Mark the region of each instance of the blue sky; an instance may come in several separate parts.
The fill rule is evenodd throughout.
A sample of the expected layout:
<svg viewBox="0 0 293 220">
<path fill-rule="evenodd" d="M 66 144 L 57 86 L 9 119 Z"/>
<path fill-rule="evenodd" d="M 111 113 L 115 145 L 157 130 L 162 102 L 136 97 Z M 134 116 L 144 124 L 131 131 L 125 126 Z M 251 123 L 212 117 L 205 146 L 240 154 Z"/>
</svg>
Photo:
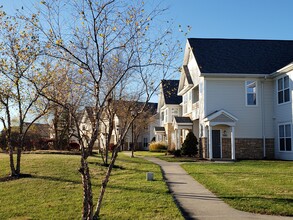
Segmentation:
<svg viewBox="0 0 293 220">
<path fill-rule="evenodd" d="M 171 7 L 166 14 L 166 19 L 172 18 L 174 25 L 174 29 L 178 29 L 179 24 L 184 28 L 189 24 L 192 28 L 187 37 L 216 38 L 260 39 L 276 39 L 293 40 L 292 16 L 293 0 L 162 0 L 164 6 L 165 5 Z M 28 6 L 30 2 L 39 2 L 41 1 L 29 0 L 2 0 L 0 4 L 4 6 L 4 10 L 11 12 L 13 8 L 19 8 L 23 5 Z M 186 37 L 182 35 L 179 35 L 183 49 L 186 41 Z M 161 1 L 161 0 L 144 0 L 154 2 L 155 4 Z"/>
<path fill-rule="evenodd" d="M 284 39 L 293 40 L 292 18 L 293 0 L 166 0 L 166 3 L 170 5 L 170 13 L 174 19 L 175 22 L 184 26 L 188 25 L 192 25 L 192 30 L 188 36 L 189 37 L 218 38 L 233 38 L 256 39 Z"/>
<path fill-rule="evenodd" d="M 188 25 L 192 26 L 192 30 L 187 37 L 227 38 L 263 39 L 293 39 L 292 18 L 293 0 L 162 0 L 164 5 L 169 5 L 171 9 L 167 12 L 166 17 L 172 17 L 177 28 L 180 23 L 183 27 Z M 29 0 L 2 0 L 0 4 L 10 11 L 14 8 L 19 7 L 22 5 L 29 6 L 29 2 L 39 2 L 41 1 Z M 160 2 L 161 0 L 144 0 L 147 1 Z M 185 41 L 184 36 L 181 40 Z"/>
</svg>

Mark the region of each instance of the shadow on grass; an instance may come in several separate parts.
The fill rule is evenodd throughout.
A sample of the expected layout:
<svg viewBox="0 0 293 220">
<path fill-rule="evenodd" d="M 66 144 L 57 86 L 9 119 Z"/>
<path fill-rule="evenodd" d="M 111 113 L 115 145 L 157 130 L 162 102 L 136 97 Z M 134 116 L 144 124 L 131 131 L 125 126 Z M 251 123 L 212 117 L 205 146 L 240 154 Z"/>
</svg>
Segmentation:
<svg viewBox="0 0 293 220">
<path fill-rule="evenodd" d="M 291 204 L 293 203 L 293 199 L 291 198 L 281 198 L 269 197 L 253 196 L 219 196 L 218 198 L 230 200 L 258 200 L 267 201 L 271 201 L 275 203 L 286 203 Z"/>
<path fill-rule="evenodd" d="M 238 172 L 232 171 L 231 172 L 227 171 L 219 172 L 221 171 L 211 172 L 208 171 L 204 172 L 195 172 L 197 173 L 191 172 L 189 174 L 188 169 L 186 169 L 189 175 L 205 175 L 209 174 L 224 175 L 228 175 L 232 176 L 239 175 L 245 175 L 245 177 L 252 175 L 251 176 L 267 177 L 265 176 L 269 177 L 273 174 L 280 175 L 286 175 L 290 176 L 293 175 L 289 173 L 275 172 L 269 172 L 271 171 L 265 172 L 261 171 L 257 172 L 252 172 L 254 171 L 249 172 L 245 172 L 241 171 Z M 241 176 L 236 176 L 239 177 Z"/>
<path fill-rule="evenodd" d="M 0 182 L 5 182 L 10 181 L 17 180 L 25 178 L 32 178 L 32 175 L 30 174 L 20 174 L 16 176 L 10 176 L 2 177 L 0 178 Z"/>
<path fill-rule="evenodd" d="M 51 181 L 63 182 L 67 183 L 80 184 L 81 184 L 81 181 L 73 180 L 66 179 L 57 177 L 47 176 L 42 176 L 32 175 L 31 178 L 34 179 L 39 179 Z"/>
<path fill-rule="evenodd" d="M 21 174 L 17 176 L 9 176 L 0 178 L 0 182 L 6 182 L 11 181 L 18 180 L 26 178 L 31 179 L 39 179 L 51 181 L 55 181 L 69 183 L 77 184 L 81 184 L 81 181 L 78 181 L 66 179 L 57 177 L 47 176 L 40 176 L 28 174 Z"/>
<path fill-rule="evenodd" d="M 98 166 L 105 167 L 109 167 L 109 164 L 105 164 L 98 162 L 88 162 L 88 164 L 92 164 Z M 118 165 L 114 165 L 113 168 L 114 169 L 116 169 L 125 170 L 126 168 L 122 166 Z"/>
<path fill-rule="evenodd" d="M 151 187 L 133 187 L 125 185 L 114 186 L 110 184 L 107 187 L 107 188 L 116 189 L 123 191 L 128 191 L 139 192 L 153 194 L 157 195 L 160 194 L 164 195 L 166 194 L 170 194 L 170 191 L 168 189 L 164 190 L 157 190 Z M 151 182 L 156 182 L 161 180 L 154 180 Z"/>
</svg>

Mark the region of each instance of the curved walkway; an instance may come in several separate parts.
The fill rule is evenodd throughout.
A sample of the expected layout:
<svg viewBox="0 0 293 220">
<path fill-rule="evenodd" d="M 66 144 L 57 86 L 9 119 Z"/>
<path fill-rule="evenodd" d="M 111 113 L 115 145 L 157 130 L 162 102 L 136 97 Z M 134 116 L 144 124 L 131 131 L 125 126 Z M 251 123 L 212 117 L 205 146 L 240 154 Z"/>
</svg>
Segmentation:
<svg viewBox="0 0 293 220">
<path fill-rule="evenodd" d="M 185 219 L 195 219 L 202 220 L 209 219 L 207 220 L 216 219 L 234 220 L 237 219 L 263 219 L 270 220 L 293 219 L 292 217 L 273 216 L 256 214 L 239 211 L 231 207 L 225 203 L 220 199 L 196 181 L 189 175 L 186 172 L 182 167 L 181 169 L 180 163 L 168 162 L 161 160 L 157 158 L 149 157 L 142 157 L 145 159 L 154 163 L 158 164 L 161 168 L 166 182 L 173 196 Z"/>
</svg>

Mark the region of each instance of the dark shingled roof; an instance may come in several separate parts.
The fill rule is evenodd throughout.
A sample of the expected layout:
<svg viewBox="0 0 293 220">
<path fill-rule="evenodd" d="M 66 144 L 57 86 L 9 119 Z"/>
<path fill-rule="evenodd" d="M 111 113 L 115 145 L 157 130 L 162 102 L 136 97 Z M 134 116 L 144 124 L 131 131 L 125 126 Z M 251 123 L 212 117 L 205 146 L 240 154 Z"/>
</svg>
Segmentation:
<svg viewBox="0 0 293 220">
<path fill-rule="evenodd" d="M 190 38 L 188 40 L 192 49 L 200 69 L 202 73 L 221 73 L 256 74 L 270 74 L 284 67 L 293 61 L 293 41 L 289 40 L 257 40 L 235 39 L 214 39 Z"/>
<path fill-rule="evenodd" d="M 188 117 L 180 117 L 176 116 L 175 118 L 174 116 L 176 123 L 191 123 L 192 125 L 192 122 L 190 118 Z"/>
<path fill-rule="evenodd" d="M 165 132 L 165 128 L 163 127 L 155 127 L 155 129 L 154 127 L 155 131 L 160 132 Z"/>
<path fill-rule="evenodd" d="M 177 96 L 177 93 L 179 84 L 179 80 L 162 80 L 162 85 L 164 98 L 165 100 L 165 104 L 180 104 L 182 102 L 182 98 L 181 96 Z"/>
</svg>

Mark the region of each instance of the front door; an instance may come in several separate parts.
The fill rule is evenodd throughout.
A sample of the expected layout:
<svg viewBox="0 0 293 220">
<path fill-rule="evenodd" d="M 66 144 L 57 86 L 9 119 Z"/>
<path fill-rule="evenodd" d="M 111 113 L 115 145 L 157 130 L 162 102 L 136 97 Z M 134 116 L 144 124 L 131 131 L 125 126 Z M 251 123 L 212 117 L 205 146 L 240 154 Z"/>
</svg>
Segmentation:
<svg viewBox="0 0 293 220">
<path fill-rule="evenodd" d="M 220 130 L 212 130 L 212 143 L 213 147 L 212 145 L 213 158 L 221 158 L 221 141 Z"/>
</svg>

